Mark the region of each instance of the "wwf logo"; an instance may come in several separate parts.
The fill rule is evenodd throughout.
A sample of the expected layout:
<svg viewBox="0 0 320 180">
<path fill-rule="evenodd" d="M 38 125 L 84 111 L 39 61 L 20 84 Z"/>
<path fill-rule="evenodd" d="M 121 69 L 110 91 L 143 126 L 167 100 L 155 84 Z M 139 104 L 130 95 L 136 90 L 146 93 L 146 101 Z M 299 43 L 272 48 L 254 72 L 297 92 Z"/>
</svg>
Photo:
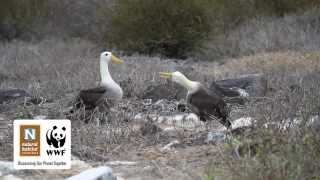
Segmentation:
<svg viewBox="0 0 320 180">
<path fill-rule="evenodd" d="M 66 128 L 64 126 L 60 128 L 56 127 L 58 126 L 53 126 L 52 129 L 49 129 L 46 134 L 46 138 L 48 145 L 53 146 L 55 148 L 59 148 L 64 146 L 66 138 Z"/>
</svg>

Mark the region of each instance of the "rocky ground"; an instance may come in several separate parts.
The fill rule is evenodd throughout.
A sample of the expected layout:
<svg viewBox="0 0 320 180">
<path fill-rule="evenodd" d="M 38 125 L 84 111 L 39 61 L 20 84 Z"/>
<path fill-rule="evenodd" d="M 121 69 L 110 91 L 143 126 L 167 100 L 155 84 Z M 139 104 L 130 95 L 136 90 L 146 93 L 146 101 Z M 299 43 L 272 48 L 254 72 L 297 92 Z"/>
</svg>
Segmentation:
<svg viewBox="0 0 320 180">
<path fill-rule="evenodd" d="M 18 88 L 27 91 L 21 99 L 16 95 L 15 100 L 0 99 L 0 166 L 1 178 L 14 177 L 24 179 L 63 179 L 77 174 L 93 167 L 107 166 L 112 168 L 114 175 L 126 179 L 202 179 L 209 165 L 229 164 L 222 158 L 239 156 L 232 153 L 226 153 L 225 148 L 232 140 L 223 127 L 216 121 L 202 123 L 188 111 L 182 112 L 177 105 L 185 103 L 183 90 L 170 82 L 165 82 L 159 78 L 157 72 L 164 71 L 178 70 L 186 74 L 191 79 L 200 81 L 208 87 L 215 87 L 212 83 L 223 79 L 238 78 L 248 74 L 265 74 L 266 88 L 264 92 L 252 95 L 252 86 L 246 86 L 251 91 L 248 98 L 243 101 L 229 101 L 229 106 L 231 110 L 230 118 L 237 127 L 252 125 L 252 122 L 259 125 L 264 125 L 270 121 L 288 119 L 305 115 L 302 107 L 308 107 L 308 114 L 314 114 L 318 107 L 316 102 L 317 84 L 319 77 L 317 70 L 319 65 L 319 52 L 305 53 L 290 52 L 278 53 L 269 53 L 235 59 L 229 59 L 223 64 L 200 62 L 190 59 L 185 61 L 165 60 L 155 57 L 126 56 L 122 57 L 126 62 L 126 67 L 112 67 L 112 75 L 123 87 L 125 94 L 124 100 L 106 113 L 102 110 L 94 112 L 88 117 L 80 110 L 69 115 L 70 104 L 79 90 L 95 86 L 98 79 L 98 73 L 89 69 L 98 69 L 98 63 L 95 50 L 80 42 L 69 45 L 49 41 L 34 45 L 26 45 L 19 42 L 0 48 L 7 55 L 2 57 L 0 69 L 0 87 L 5 90 Z M 67 117 L 72 120 L 72 151 L 74 165 L 71 170 L 55 171 L 16 171 L 11 168 L 13 135 L 12 123 L 14 119 L 61 119 Z M 234 131 L 232 135 L 243 132 L 240 127 L 240 131 Z M 311 87 L 306 91 L 301 89 Z"/>
<path fill-rule="evenodd" d="M 101 136 L 109 134 L 115 135 L 119 133 L 125 133 L 124 139 L 109 137 L 105 137 L 93 140 L 88 137 L 87 141 L 95 141 L 96 145 L 92 146 L 87 142 L 82 144 L 75 137 L 72 144 L 74 160 L 74 165 L 71 171 L 63 171 L 53 174 L 49 171 L 7 171 L 3 170 L 2 175 L 13 175 L 18 178 L 25 178 L 36 179 L 44 177 L 65 178 L 78 173 L 91 167 L 108 166 L 112 168 L 115 174 L 126 179 L 201 179 L 203 169 L 210 160 L 219 154 L 217 144 L 226 140 L 224 136 L 216 138 L 208 139 L 208 132 L 223 132 L 226 130 L 216 122 L 206 124 L 199 121 L 196 116 L 188 112 L 178 112 L 177 107 L 178 101 L 161 99 L 154 102 L 148 100 L 132 101 L 124 102 L 114 108 L 115 114 L 124 107 L 131 109 L 134 113 L 128 110 L 117 120 L 126 121 L 125 127 L 120 127 L 124 124 L 114 124 L 112 128 L 120 128 L 119 132 L 111 132 L 107 124 L 101 124 L 101 118 L 98 122 L 93 120 L 88 123 L 81 122 L 81 119 L 74 118 L 72 122 L 73 132 L 73 137 L 85 136 L 89 129 L 94 128 L 100 132 Z M 20 113 L 21 118 L 49 118 L 46 116 L 38 116 L 42 114 L 48 115 L 52 109 L 56 109 L 59 103 L 54 102 L 37 104 L 31 104 L 25 103 L 24 99 L 19 98 L 13 101 L 3 104 L 1 112 L 1 155 L 3 162 L 8 161 L 12 161 L 12 120 L 19 115 L 16 110 L 21 108 L 24 109 Z M 103 139 L 111 142 L 110 144 L 101 142 Z M 107 116 L 106 119 L 111 118 L 113 116 Z M 139 108 L 134 105 L 140 104 Z M 79 158 L 84 161 L 79 162 Z M 92 135 L 89 131 L 88 136 Z"/>
</svg>

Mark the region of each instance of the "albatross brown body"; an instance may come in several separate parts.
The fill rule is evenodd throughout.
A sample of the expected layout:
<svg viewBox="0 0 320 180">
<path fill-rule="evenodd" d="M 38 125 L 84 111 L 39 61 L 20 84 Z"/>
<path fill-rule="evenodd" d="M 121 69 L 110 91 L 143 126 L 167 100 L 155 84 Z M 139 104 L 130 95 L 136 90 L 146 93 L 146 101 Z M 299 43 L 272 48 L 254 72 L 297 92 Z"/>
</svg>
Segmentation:
<svg viewBox="0 0 320 180">
<path fill-rule="evenodd" d="M 187 101 L 188 105 L 193 112 L 198 115 L 201 121 L 215 120 L 215 117 L 219 119 L 219 122 L 228 128 L 232 125 L 231 124 L 230 122 L 227 118 L 228 116 L 228 112 L 226 104 L 222 98 L 222 97 L 215 93 L 210 91 L 201 85 L 200 84 L 197 91 L 188 93 L 187 97 Z"/>
<path fill-rule="evenodd" d="M 222 98 L 220 94 L 210 91 L 204 87 L 201 83 L 187 79 L 182 73 L 177 71 L 172 73 L 164 72 L 160 72 L 160 75 L 165 78 L 171 78 L 175 82 L 185 87 L 188 91 L 187 97 L 186 97 L 188 105 L 193 112 L 198 115 L 201 121 L 205 121 L 219 119 L 219 122 L 228 128 L 231 126 L 231 122 L 227 119 L 228 115 L 228 112 L 226 104 Z"/>
<path fill-rule="evenodd" d="M 107 96 L 106 94 L 107 88 L 105 87 L 98 87 L 94 88 L 85 90 L 81 90 L 77 98 L 77 102 L 76 105 L 78 109 L 82 105 L 86 106 L 85 107 L 85 109 L 93 109 L 98 106 L 104 102 Z"/>
</svg>

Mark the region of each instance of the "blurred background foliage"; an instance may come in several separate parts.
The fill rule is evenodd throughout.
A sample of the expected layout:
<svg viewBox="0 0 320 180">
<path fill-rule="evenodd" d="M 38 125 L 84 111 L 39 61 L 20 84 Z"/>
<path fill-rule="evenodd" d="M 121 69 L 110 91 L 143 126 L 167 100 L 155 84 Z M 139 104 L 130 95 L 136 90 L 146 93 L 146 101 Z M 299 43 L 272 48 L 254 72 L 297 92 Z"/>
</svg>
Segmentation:
<svg viewBox="0 0 320 180">
<path fill-rule="evenodd" d="M 10 40 L 16 38 L 22 38 L 37 30 L 36 24 L 42 24 L 41 19 L 47 16 L 48 11 L 47 7 L 48 3 L 46 0 L 5 0 L 0 2 L 0 37 Z"/>
<path fill-rule="evenodd" d="M 134 52 L 150 54 L 159 54 L 171 57 L 183 57 L 198 46 L 199 46 L 202 40 L 208 37 L 210 30 L 210 16 L 208 16 L 209 1 L 187 0 L 118 0 L 114 6 L 103 13 L 100 17 L 111 17 L 109 26 L 109 31 L 104 32 L 106 42 L 110 42 L 117 47 L 128 52 Z"/>
<path fill-rule="evenodd" d="M 269 17 L 280 18 L 296 13 L 307 11 L 320 5 L 320 0 L 271 0 L 267 1 L 261 0 L 177 0 L 173 1 L 169 0 L 66 0 L 62 1 L 50 0 L 4 0 L 0 2 L 0 39 L 3 41 L 9 41 L 13 39 L 33 40 L 50 37 L 75 38 L 84 38 L 92 41 L 98 44 L 127 53 L 138 53 L 152 55 L 159 55 L 167 57 L 182 58 L 203 54 L 203 51 L 211 51 L 205 46 L 208 41 L 217 44 L 222 40 L 215 42 L 213 39 L 224 37 L 225 42 L 230 32 L 253 19 Z M 215 54 L 221 54 L 221 56 L 229 56 L 226 52 L 221 53 L 214 49 Z M 236 48 L 233 48 L 229 50 L 235 52 Z M 234 42 L 230 42 L 232 47 Z"/>
</svg>

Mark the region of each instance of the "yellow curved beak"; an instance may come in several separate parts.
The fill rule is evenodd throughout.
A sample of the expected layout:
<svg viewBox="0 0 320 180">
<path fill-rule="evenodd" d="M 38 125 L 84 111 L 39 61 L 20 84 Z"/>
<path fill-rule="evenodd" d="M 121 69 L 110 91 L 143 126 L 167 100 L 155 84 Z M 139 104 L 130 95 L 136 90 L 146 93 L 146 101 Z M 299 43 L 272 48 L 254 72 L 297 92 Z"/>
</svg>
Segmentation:
<svg viewBox="0 0 320 180">
<path fill-rule="evenodd" d="M 168 72 L 159 72 L 160 76 L 164 78 L 168 78 L 166 79 L 172 78 L 172 73 Z"/>
<path fill-rule="evenodd" d="M 111 61 L 116 64 L 123 64 L 124 62 L 124 61 L 113 55 L 111 57 Z"/>
</svg>

